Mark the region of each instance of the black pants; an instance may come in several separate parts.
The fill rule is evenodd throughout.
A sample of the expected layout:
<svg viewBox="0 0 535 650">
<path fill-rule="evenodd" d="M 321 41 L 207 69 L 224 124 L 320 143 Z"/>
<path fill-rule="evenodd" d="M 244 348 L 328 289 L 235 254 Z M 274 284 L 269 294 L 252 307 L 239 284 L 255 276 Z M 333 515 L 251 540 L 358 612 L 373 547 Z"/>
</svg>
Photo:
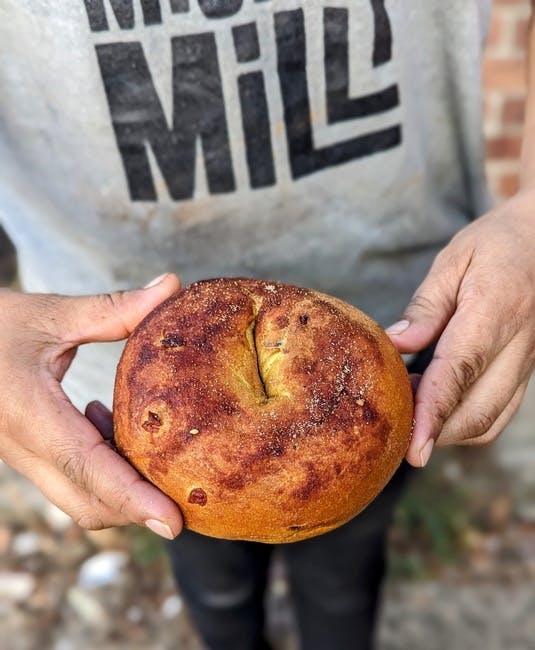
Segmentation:
<svg viewBox="0 0 535 650">
<path fill-rule="evenodd" d="M 288 573 L 302 650 L 370 650 L 373 646 L 377 609 L 384 570 L 387 534 L 394 509 L 410 471 L 404 462 L 386 488 L 366 510 L 344 526 L 323 535 L 281 547 Z M 268 647 L 264 640 L 264 594 L 272 546 L 258 543 L 225 541 L 202 536 L 185 530 L 168 548 L 176 581 L 187 602 L 194 622 L 209 650 L 263 650 Z M 423 372 L 432 355 L 430 350 L 419 355 L 409 367 L 410 372 Z"/>
<path fill-rule="evenodd" d="M 291 594 L 296 614 L 302 650 L 368 650 L 372 647 L 380 588 L 384 574 L 386 537 L 394 507 L 408 472 L 408 467 L 403 465 L 379 497 L 361 514 L 344 526 L 323 535 L 281 547 L 289 578 Z M 264 613 L 263 606 L 268 566 L 273 546 L 250 542 L 235 542 L 210 538 L 186 530 L 168 546 L 173 569 L 179 587 L 186 600 L 195 625 L 209 650 L 260 650 L 267 647 L 264 640 Z"/>
</svg>

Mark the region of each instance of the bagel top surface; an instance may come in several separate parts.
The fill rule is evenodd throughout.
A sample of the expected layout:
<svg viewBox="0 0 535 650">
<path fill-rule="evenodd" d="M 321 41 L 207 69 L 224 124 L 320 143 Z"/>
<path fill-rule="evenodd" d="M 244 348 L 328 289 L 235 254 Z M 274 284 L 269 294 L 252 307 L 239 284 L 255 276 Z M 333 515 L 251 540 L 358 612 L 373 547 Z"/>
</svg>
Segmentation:
<svg viewBox="0 0 535 650">
<path fill-rule="evenodd" d="M 412 390 L 403 361 L 382 329 L 362 312 L 336 298 L 307 289 L 279 283 L 242 279 L 217 279 L 194 283 L 163 302 L 142 321 L 127 341 L 117 372 L 114 399 L 115 440 L 119 450 L 140 473 L 179 503 L 187 528 L 215 537 L 279 543 L 299 540 L 331 530 L 355 516 L 381 491 L 403 459 L 411 434 L 413 411 Z"/>
</svg>

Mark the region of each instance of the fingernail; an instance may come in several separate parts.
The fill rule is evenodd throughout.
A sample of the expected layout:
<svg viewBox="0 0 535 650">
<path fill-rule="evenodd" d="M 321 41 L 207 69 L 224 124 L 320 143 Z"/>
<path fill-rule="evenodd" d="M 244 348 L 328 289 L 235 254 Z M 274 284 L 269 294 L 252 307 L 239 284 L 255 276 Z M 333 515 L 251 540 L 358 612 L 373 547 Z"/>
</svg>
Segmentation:
<svg viewBox="0 0 535 650">
<path fill-rule="evenodd" d="M 98 400 L 94 400 L 88 404 L 88 408 L 90 406 L 94 409 L 99 411 L 99 412 L 103 414 L 108 415 L 111 413 L 109 409 L 101 402 Z"/>
<path fill-rule="evenodd" d="M 430 438 L 426 443 L 420 452 L 420 459 L 421 467 L 425 467 L 430 459 L 433 450 L 434 444 L 434 440 Z"/>
<path fill-rule="evenodd" d="M 387 328 L 386 333 L 390 335 L 398 335 L 402 333 L 409 327 L 410 323 L 408 320 L 400 320 Z"/>
<path fill-rule="evenodd" d="M 144 287 L 145 289 L 153 287 L 160 283 L 168 274 L 169 273 L 164 273 L 154 279 L 146 285 Z"/>
<path fill-rule="evenodd" d="M 158 520 L 152 519 L 145 521 L 145 526 L 151 530 L 151 531 L 160 536 L 170 540 L 174 539 L 175 537 L 170 527 L 166 524 Z"/>
</svg>

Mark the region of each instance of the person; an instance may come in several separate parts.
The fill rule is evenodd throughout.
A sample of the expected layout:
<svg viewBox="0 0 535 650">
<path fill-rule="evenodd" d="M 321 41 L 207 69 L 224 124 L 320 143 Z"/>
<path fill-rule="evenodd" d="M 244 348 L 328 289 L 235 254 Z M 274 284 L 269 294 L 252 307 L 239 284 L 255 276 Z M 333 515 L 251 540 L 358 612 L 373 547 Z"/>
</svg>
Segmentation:
<svg viewBox="0 0 535 650">
<path fill-rule="evenodd" d="M 412 4 L 373 0 L 302 3 L 289 0 L 59 1 L 3 0 L 0 26 L 2 99 L 0 103 L 0 212 L 3 225 L 16 246 L 23 292 L 0 291 L 1 458 L 24 475 L 80 525 L 89 529 L 138 523 L 168 539 L 175 572 L 204 640 L 215 650 L 264 648 L 262 601 L 270 548 L 203 538 L 183 531 L 179 507 L 140 476 L 106 443 L 111 434 L 108 409 L 121 342 L 150 310 L 178 289 L 180 283 L 213 276 L 247 276 L 291 282 L 334 294 L 358 306 L 385 326 L 397 349 L 425 367 L 415 396 L 415 426 L 406 461 L 416 467 L 426 466 L 435 444 L 478 445 L 494 441 L 518 408 L 535 362 L 535 221 L 531 210 L 535 194 L 534 83 L 530 83 L 523 153 L 521 191 L 505 204 L 491 209 L 483 171 L 480 65 L 491 0 L 435 0 Z M 285 548 L 304 650 L 371 648 L 377 600 L 384 567 L 385 533 L 404 477 L 400 473 L 371 507 L 338 531 Z M 139 290 L 150 275 L 158 278 Z"/>
</svg>

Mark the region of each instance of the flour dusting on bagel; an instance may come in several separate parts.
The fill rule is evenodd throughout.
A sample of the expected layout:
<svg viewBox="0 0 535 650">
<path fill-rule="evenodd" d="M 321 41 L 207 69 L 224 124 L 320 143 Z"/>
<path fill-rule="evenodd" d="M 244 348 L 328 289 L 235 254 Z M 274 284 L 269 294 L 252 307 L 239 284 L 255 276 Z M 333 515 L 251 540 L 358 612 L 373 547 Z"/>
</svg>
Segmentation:
<svg viewBox="0 0 535 650">
<path fill-rule="evenodd" d="M 296 541 L 331 530 L 352 518 L 377 496 L 401 462 L 410 440 L 413 412 L 412 392 L 405 365 L 383 330 L 365 314 L 339 299 L 308 289 L 274 282 L 224 278 L 193 283 L 164 302 L 144 319 L 129 338 L 118 367 L 114 399 L 115 441 L 121 453 L 146 477 L 180 505 L 187 528 L 215 537 L 276 543 Z"/>
</svg>

